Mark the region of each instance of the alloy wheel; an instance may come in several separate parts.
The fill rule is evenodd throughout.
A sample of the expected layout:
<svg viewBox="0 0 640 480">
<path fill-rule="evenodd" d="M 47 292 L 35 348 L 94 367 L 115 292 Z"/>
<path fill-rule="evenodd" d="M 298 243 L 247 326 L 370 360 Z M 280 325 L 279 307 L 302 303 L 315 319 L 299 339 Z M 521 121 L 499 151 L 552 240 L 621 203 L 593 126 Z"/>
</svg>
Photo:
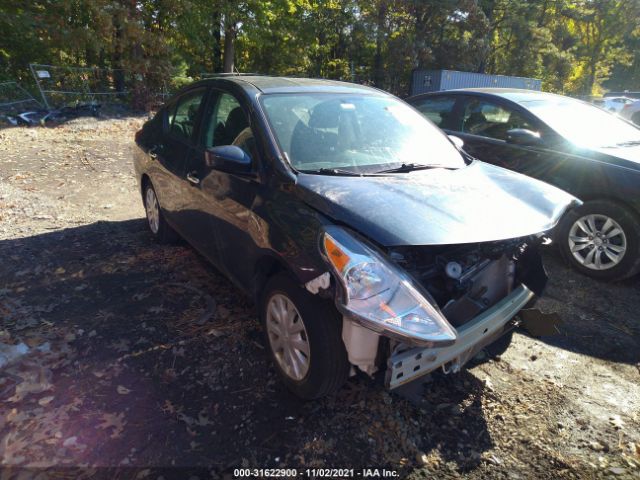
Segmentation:
<svg viewBox="0 0 640 480">
<path fill-rule="evenodd" d="M 309 369 L 310 359 L 310 348 L 307 334 L 302 317 L 292 301 L 283 294 L 277 293 L 271 297 L 267 305 L 266 320 L 266 327 L 271 348 L 279 365 L 286 375 L 294 380 L 299 381 L 305 377 Z"/>
<path fill-rule="evenodd" d="M 590 214 L 577 219 L 570 229 L 568 237 L 569 248 L 572 255 L 582 266 L 594 270 L 606 270 L 614 267 L 622 261 L 627 248 L 627 241 L 624 231 L 616 221 L 606 215 L 598 214 Z"/>
<path fill-rule="evenodd" d="M 160 218 L 159 204 L 158 203 L 157 198 L 153 189 L 149 187 L 146 191 L 145 202 L 145 206 L 146 214 L 150 229 L 155 234 L 157 234 L 159 230 Z"/>
</svg>

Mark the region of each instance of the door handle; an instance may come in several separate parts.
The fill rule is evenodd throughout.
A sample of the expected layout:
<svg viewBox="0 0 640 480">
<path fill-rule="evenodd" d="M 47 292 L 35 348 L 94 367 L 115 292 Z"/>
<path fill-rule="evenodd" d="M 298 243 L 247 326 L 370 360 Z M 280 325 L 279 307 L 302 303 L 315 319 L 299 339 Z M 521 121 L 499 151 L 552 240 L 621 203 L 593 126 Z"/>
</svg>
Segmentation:
<svg viewBox="0 0 640 480">
<path fill-rule="evenodd" d="M 198 185 L 200 183 L 200 179 L 196 176 L 195 172 L 191 172 L 186 175 L 187 180 L 194 185 Z"/>
<path fill-rule="evenodd" d="M 148 150 L 148 154 L 151 159 L 156 160 L 158 157 L 158 155 L 156 151 L 158 147 L 157 146 L 153 146 Z"/>
</svg>

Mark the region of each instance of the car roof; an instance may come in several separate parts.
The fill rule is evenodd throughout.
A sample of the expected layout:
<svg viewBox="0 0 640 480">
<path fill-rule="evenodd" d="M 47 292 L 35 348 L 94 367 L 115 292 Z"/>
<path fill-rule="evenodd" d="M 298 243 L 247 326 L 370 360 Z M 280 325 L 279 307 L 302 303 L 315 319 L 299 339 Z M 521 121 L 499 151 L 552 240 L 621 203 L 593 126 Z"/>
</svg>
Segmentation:
<svg viewBox="0 0 640 480">
<path fill-rule="evenodd" d="M 467 88 L 463 89 L 454 89 L 435 92 L 424 94 L 425 96 L 430 95 L 464 94 L 467 93 L 478 94 L 484 96 L 490 96 L 499 97 L 519 103 L 534 100 L 566 99 L 567 97 L 551 93 L 533 90 L 509 88 Z"/>
<path fill-rule="evenodd" d="M 333 80 L 291 77 L 278 77 L 255 75 L 224 74 L 222 75 L 216 75 L 198 82 L 199 85 L 205 85 L 222 80 L 226 82 L 231 82 L 243 88 L 248 89 L 252 87 L 265 94 L 278 93 L 301 93 L 305 92 L 314 93 L 340 93 L 386 95 L 391 95 L 378 89 L 361 85 L 345 82 Z"/>
<path fill-rule="evenodd" d="M 635 101 L 636 100 L 630 97 L 620 96 L 611 96 L 609 97 L 603 97 L 603 99 L 604 101 L 621 99 L 633 101 Z"/>
</svg>

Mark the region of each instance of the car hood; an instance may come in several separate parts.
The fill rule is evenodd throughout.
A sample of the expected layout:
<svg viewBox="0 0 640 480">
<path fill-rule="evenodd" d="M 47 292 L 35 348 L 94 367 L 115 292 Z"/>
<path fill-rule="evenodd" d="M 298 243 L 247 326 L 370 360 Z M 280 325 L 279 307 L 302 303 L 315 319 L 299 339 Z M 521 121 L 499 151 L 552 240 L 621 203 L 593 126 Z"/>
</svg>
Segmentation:
<svg viewBox="0 0 640 480">
<path fill-rule="evenodd" d="M 547 231 L 554 227 L 566 209 L 580 203 L 575 197 L 555 187 L 516 173 L 477 161 L 457 170 L 434 169 L 387 175 L 358 177 L 298 174 L 297 189 L 306 203 L 336 221 L 352 228 L 383 246 L 452 244 L 471 243 L 509 239 Z"/>
</svg>

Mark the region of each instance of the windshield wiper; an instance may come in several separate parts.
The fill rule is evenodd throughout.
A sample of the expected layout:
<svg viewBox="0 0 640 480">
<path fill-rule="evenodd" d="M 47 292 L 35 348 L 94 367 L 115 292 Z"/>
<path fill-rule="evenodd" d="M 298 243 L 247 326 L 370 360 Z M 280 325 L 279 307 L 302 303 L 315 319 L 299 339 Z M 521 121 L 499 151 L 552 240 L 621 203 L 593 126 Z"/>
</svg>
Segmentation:
<svg viewBox="0 0 640 480">
<path fill-rule="evenodd" d="M 400 173 L 413 171 L 418 170 L 437 168 L 449 168 L 442 165 L 430 165 L 411 163 L 403 163 L 401 166 L 383 170 L 376 172 L 377 173 Z"/>
<path fill-rule="evenodd" d="M 356 176 L 360 177 L 363 174 L 337 168 L 321 168 L 316 170 L 300 170 L 304 173 L 317 174 L 329 175 L 340 176 Z"/>
</svg>

